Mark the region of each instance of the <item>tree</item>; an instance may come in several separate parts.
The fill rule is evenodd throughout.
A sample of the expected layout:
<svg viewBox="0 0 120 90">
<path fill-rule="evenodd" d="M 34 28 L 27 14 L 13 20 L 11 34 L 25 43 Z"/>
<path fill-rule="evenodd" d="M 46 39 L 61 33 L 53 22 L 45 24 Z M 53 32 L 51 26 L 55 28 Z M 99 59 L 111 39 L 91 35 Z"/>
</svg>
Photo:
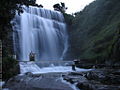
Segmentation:
<svg viewBox="0 0 120 90">
<path fill-rule="evenodd" d="M 10 45 L 12 41 L 11 40 L 9 37 L 10 33 L 14 30 L 12 28 L 13 24 L 11 24 L 11 22 L 14 17 L 16 13 L 16 9 L 17 10 L 19 14 L 23 12 L 22 7 L 22 5 L 26 5 L 27 6 L 31 5 L 35 5 L 35 1 L 37 0 L 1 0 L 0 3 L 0 40 L 2 40 L 3 50 L 2 68 L 2 70 L 3 80 L 7 80 L 11 77 L 18 74 L 20 72 L 19 69 L 18 61 L 13 59 L 13 58 L 8 55 L 11 54 L 12 54 L 10 49 Z"/>
<path fill-rule="evenodd" d="M 53 5 L 54 10 L 59 11 L 63 13 L 65 13 L 66 9 L 67 11 L 67 6 L 66 8 L 65 3 L 61 2 L 61 4 L 57 3 L 58 4 Z"/>
<path fill-rule="evenodd" d="M 31 5 L 35 5 L 35 1 L 37 0 L 1 0 L 0 3 L 0 40 L 2 40 L 3 46 L 3 57 L 7 55 L 5 52 L 9 52 L 8 49 L 8 44 L 9 46 L 8 42 L 11 41 L 9 39 L 9 37 L 10 33 L 14 30 L 12 28 L 13 24 L 11 24 L 11 20 L 14 18 L 16 11 L 17 10 L 19 14 L 23 12 L 22 7 L 22 5 L 26 5 L 27 6 Z"/>
</svg>

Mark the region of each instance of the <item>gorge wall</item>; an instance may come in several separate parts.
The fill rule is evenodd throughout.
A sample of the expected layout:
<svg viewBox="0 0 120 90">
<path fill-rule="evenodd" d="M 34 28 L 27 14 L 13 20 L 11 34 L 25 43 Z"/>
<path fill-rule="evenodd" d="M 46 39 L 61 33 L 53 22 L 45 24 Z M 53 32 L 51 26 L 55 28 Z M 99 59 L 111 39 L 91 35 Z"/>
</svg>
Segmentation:
<svg viewBox="0 0 120 90">
<path fill-rule="evenodd" d="M 70 38 L 70 42 L 71 46 L 70 47 L 72 54 L 71 54 L 73 58 L 87 59 L 94 60 L 98 60 L 98 62 L 103 62 L 107 60 L 118 61 L 120 60 L 120 56 L 119 58 L 120 52 L 120 1 L 118 0 L 96 0 L 84 8 L 84 10 L 76 13 L 75 12 L 75 16 L 64 14 L 66 21 L 68 25 Z"/>
</svg>

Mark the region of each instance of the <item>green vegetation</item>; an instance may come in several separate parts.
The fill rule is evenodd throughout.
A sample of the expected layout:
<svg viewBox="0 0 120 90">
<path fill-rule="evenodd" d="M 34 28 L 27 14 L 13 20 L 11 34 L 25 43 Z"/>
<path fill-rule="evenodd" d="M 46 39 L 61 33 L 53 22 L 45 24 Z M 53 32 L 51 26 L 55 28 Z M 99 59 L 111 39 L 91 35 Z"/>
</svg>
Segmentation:
<svg viewBox="0 0 120 90">
<path fill-rule="evenodd" d="M 13 30 L 12 27 L 15 24 L 11 24 L 11 22 L 15 15 L 15 14 L 17 10 L 18 14 L 22 13 L 23 12 L 22 7 L 22 5 L 30 6 L 28 5 L 40 6 L 36 4 L 35 3 L 36 0 L 1 0 L 0 3 L 0 40 L 2 40 L 2 47 L 3 45 L 2 50 L 3 50 L 2 55 L 3 55 L 2 58 L 3 56 L 2 63 L 2 75 L 3 80 L 7 80 L 11 77 L 19 73 L 19 69 L 18 62 L 10 57 L 13 55 L 13 50 L 12 35 Z"/>
<path fill-rule="evenodd" d="M 12 30 L 13 32 L 12 27 L 13 24 L 11 24 L 11 20 L 14 18 L 16 11 L 17 10 L 19 14 L 23 12 L 22 9 L 22 7 L 20 6 L 24 5 L 28 6 L 31 5 L 35 5 L 35 1 L 37 0 L 1 0 L 0 3 L 0 14 L 1 12 L 0 17 L 0 40 L 2 40 L 3 46 L 3 57 L 7 57 L 9 54 L 13 53 L 12 50 Z"/>
<path fill-rule="evenodd" d="M 63 13 L 65 13 L 65 12 L 67 8 L 65 5 L 65 3 L 61 2 L 61 4 L 57 3 L 58 4 L 53 5 L 54 10 L 59 11 Z"/>
<path fill-rule="evenodd" d="M 84 10 L 80 12 L 75 13 L 75 17 L 68 15 L 64 15 L 67 23 L 68 23 L 70 38 L 71 48 L 71 52 L 75 55 L 72 55 L 76 58 L 86 59 L 97 60 L 99 61 L 97 62 L 104 62 L 107 60 L 115 61 L 119 61 L 120 59 L 119 54 L 120 56 L 120 0 L 97 0 L 93 2 L 90 5 L 86 6 Z"/>
<path fill-rule="evenodd" d="M 5 57 L 7 58 L 3 58 L 2 63 L 2 79 L 4 80 L 8 80 L 9 78 L 14 76 L 18 74 L 19 72 L 20 74 L 19 64 L 18 66 L 18 61 L 10 57 Z"/>
</svg>

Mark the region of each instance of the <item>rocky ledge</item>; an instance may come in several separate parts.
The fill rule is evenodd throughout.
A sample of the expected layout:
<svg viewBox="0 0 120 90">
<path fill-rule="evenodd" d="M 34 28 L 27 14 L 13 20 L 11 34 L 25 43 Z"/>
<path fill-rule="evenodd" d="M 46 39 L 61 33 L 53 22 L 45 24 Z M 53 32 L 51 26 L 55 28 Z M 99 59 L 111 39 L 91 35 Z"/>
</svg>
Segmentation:
<svg viewBox="0 0 120 90">
<path fill-rule="evenodd" d="M 65 80 L 71 83 L 76 85 L 80 90 L 120 90 L 120 70 L 118 69 L 96 69 L 86 72 L 72 72 L 66 75 L 63 75 L 64 80 Z"/>
<path fill-rule="evenodd" d="M 4 86 L 4 88 L 9 88 L 11 90 L 73 90 L 72 85 L 76 85 L 74 86 L 78 88 L 76 89 L 85 90 L 120 90 L 120 69 L 109 69 L 103 68 L 105 69 L 93 69 L 90 71 L 79 72 L 77 71 L 66 73 L 50 73 L 34 75 L 35 74 L 29 73 L 29 72 L 24 75 L 19 75 L 12 78 L 8 80 Z M 64 81 L 67 82 L 67 83 L 62 82 Z M 70 84 L 67 84 L 68 82 Z"/>
<path fill-rule="evenodd" d="M 61 76 L 62 73 L 53 73 L 39 74 L 37 75 L 36 73 L 36 75 L 29 72 L 24 75 L 19 75 L 12 78 L 7 81 L 3 87 L 3 90 L 73 90 L 71 86 L 70 86 L 66 83 L 64 83 L 62 77 L 61 78 L 62 74 Z"/>
</svg>

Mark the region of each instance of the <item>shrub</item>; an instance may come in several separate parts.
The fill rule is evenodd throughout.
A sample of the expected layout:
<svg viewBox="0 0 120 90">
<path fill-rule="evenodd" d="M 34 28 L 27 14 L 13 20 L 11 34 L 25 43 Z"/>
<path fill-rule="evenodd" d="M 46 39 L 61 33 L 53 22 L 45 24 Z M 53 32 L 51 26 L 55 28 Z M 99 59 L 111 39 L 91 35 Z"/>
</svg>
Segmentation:
<svg viewBox="0 0 120 90">
<path fill-rule="evenodd" d="M 3 80 L 7 80 L 12 77 L 20 73 L 19 64 L 18 66 L 18 61 L 10 57 L 5 57 L 7 58 L 3 58 L 2 63 L 2 78 Z"/>
</svg>

